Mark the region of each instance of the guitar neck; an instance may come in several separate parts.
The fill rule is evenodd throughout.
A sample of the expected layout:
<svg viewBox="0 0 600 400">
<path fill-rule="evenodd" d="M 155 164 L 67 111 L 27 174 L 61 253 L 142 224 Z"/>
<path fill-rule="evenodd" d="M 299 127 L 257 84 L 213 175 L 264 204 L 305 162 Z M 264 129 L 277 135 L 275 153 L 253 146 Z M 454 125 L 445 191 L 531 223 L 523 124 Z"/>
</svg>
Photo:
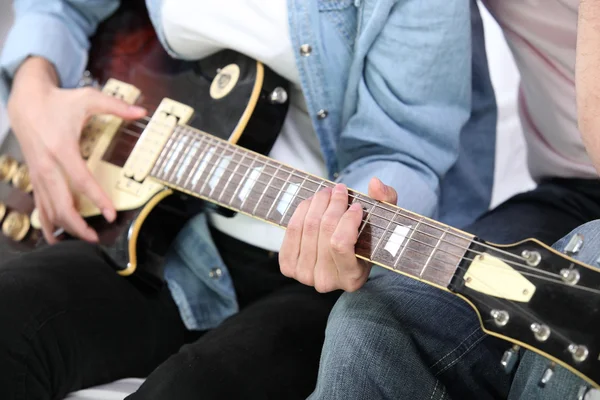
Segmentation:
<svg viewBox="0 0 600 400">
<path fill-rule="evenodd" d="M 220 205 L 285 228 L 298 205 L 321 189 L 335 186 L 333 182 L 308 174 L 271 159 L 187 126 L 176 126 L 149 175 L 169 186 Z M 361 203 L 364 213 L 356 248 L 356 255 L 371 262 L 445 288 L 449 286 L 450 282 L 473 240 L 472 236 L 448 226 L 392 205 L 375 201 L 364 194 L 349 190 L 349 203 Z"/>
</svg>

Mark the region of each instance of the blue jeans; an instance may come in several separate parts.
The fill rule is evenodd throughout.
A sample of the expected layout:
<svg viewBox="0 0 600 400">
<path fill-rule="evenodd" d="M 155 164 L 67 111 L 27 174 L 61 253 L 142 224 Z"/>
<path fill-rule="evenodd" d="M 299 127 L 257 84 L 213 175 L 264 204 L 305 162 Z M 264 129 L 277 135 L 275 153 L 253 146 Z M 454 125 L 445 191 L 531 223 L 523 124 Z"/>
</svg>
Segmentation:
<svg viewBox="0 0 600 400">
<path fill-rule="evenodd" d="M 549 362 L 531 352 L 525 352 L 517 368 L 510 375 L 502 369 L 499 361 L 503 353 L 512 344 L 487 335 L 481 330 L 479 321 L 471 307 L 454 295 L 392 272 L 386 272 L 373 278 L 359 291 L 342 295 L 329 317 L 317 386 L 310 399 L 380 399 L 437 400 L 446 399 L 575 400 L 584 382 L 562 368 L 556 368 L 554 377 L 543 391 L 536 385 Z M 595 266 L 600 252 L 600 221 L 594 221 L 578 227 L 588 221 L 600 218 L 600 183 L 595 181 L 553 180 L 541 184 L 531 192 L 519 195 L 483 217 L 467 230 L 487 240 L 498 243 L 509 243 L 533 236 L 550 244 L 567 235 L 554 245 L 561 250 L 573 229 L 585 234 L 585 243 L 576 258 Z"/>
</svg>

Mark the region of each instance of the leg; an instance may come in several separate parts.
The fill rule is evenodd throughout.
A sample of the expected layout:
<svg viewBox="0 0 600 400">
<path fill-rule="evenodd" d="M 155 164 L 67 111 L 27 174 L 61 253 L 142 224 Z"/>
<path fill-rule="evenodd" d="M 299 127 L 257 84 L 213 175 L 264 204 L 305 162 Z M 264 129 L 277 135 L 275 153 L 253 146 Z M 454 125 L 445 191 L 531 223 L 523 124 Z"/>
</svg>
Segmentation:
<svg viewBox="0 0 600 400">
<path fill-rule="evenodd" d="M 541 388 L 538 383 L 544 371 L 549 365 L 550 361 L 530 351 L 525 351 L 516 373 L 510 392 L 509 400 L 575 400 L 584 397 L 578 397 L 587 391 L 589 384 L 566 369 L 561 367 L 556 367 L 553 377 L 545 387 Z M 553 246 L 557 250 L 562 251 L 573 234 L 578 233 L 582 234 L 585 239 L 582 249 L 573 257 L 591 266 L 598 266 L 597 261 L 600 255 L 600 220 L 596 220 L 579 227 Z M 600 393 L 596 392 L 594 396 L 600 397 Z"/>
<path fill-rule="evenodd" d="M 480 328 L 478 319 L 470 307 L 451 294 L 390 272 L 370 280 L 360 291 L 343 295 L 332 311 L 328 324 L 317 386 L 312 399 L 368 399 L 372 398 L 431 399 L 476 399 L 507 398 L 512 378 L 500 369 L 500 356 L 509 344 L 485 335 Z M 517 196 L 484 217 L 466 230 L 492 242 L 507 243 L 534 236 L 547 243 L 551 243 L 586 221 L 600 216 L 600 195 L 593 201 L 588 199 L 589 190 L 573 188 L 563 184 L 547 183 L 531 192 Z M 575 212 L 570 208 L 571 203 L 586 204 Z"/>
<path fill-rule="evenodd" d="M 340 293 L 319 294 L 311 288 L 296 284 L 289 284 L 253 303 L 195 342 L 186 346 L 152 373 L 139 390 L 127 400 L 166 400 L 175 399 L 182 400 L 203 398 L 210 399 L 253 399 L 305 399 L 314 388 L 327 317 Z"/>
<path fill-rule="evenodd" d="M 145 293 L 135 278 L 127 279 L 118 276 L 97 247 L 81 242 L 66 242 L 25 255 L 0 266 L 0 377 L 0 398 L 4 400 L 21 400 L 62 399 L 71 391 L 131 376 L 143 377 L 182 345 L 187 334 L 174 303 L 166 289 L 159 293 Z"/>
</svg>

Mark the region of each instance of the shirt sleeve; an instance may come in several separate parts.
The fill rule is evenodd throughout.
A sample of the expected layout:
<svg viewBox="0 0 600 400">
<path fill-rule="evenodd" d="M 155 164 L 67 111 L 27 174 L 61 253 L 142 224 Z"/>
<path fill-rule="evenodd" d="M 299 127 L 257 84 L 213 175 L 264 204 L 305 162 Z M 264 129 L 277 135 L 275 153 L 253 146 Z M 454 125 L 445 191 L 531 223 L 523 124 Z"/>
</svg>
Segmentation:
<svg viewBox="0 0 600 400">
<path fill-rule="evenodd" d="M 350 104 L 357 103 L 356 107 L 342 116 L 343 129 L 338 154 L 338 165 L 341 171 L 339 180 L 358 191 L 366 193 L 369 180 L 375 176 L 398 191 L 398 206 L 435 218 L 437 209 L 440 181 L 457 159 L 461 130 L 470 117 L 471 103 L 471 30 L 469 1 L 426 0 L 398 0 L 381 19 L 364 22 L 361 41 L 372 37 L 372 43 L 364 55 L 358 54 L 351 67 L 349 82 L 358 81 L 358 87 L 346 91 Z M 352 74 L 358 75 L 358 79 L 352 79 Z"/>
<path fill-rule="evenodd" d="M 87 62 L 87 54 L 89 47 L 89 37 L 93 35 L 99 23 L 113 13 L 119 6 L 119 0 L 14 0 L 15 19 L 14 24 L 8 34 L 4 47 L 0 56 L 0 97 L 3 101 L 7 100 L 15 72 L 25 59 L 31 56 L 40 56 L 50 61 L 56 69 L 62 87 L 75 87 L 81 77 Z"/>
</svg>

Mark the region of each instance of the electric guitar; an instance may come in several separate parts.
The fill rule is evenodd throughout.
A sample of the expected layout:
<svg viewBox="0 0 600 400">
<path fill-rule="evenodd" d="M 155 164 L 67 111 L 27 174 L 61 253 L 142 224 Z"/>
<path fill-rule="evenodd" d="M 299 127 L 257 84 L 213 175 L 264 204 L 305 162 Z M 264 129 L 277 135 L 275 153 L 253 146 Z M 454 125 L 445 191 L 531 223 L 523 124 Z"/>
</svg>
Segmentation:
<svg viewBox="0 0 600 400">
<path fill-rule="evenodd" d="M 161 205 L 167 204 L 167 209 L 180 210 L 183 203 L 182 195 L 245 214 L 285 228 L 299 203 L 321 189 L 334 186 L 333 182 L 303 172 L 244 147 L 232 139 L 232 132 L 246 131 L 257 114 L 256 98 L 265 98 L 265 104 L 276 103 L 276 86 L 270 86 L 268 90 L 256 91 L 260 67 L 256 69 L 249 86 L 241 66 L 239 74 L 230 65 L 245 65 L 230 52 L 218 68 L 232 75 L 222 80 L 218 72 L 212 76 L 203 100 L 194 104 L 164 97 L 150 118 L 134 122 L 140 134 L 114 116 L 96 116 L 85 128 L 81 148 L 90 169 L 110 195 L 124 222 L 104 227 L 113 233 L 101 239 L 119 274 L 125 276 L 141 272 L 154 260 L 141 260 L 140 234 L 149 224 L 161 231 L 174 220 L 186 221 L 186 214 L 172 219 L 150 221 Z M 551 363 L 541 380 L 542 385 L 550 378 L 555 364 L 562 365 L 595 387 L 600 387 L 600 275 L 597 270 L 556 251 L 534 239 L 504 246 L 488 243 L 470 234 L 387 203 L 377 202 L 363 194 L 349 190 L 349 203 L 359 202 L 365 212 L 355 249 L 357 257 L 452 293 L 467 302 L 478 315 L 483 329 L 489 334 L 512 342 L 515 346 L 505 353 L 501 363 L 508 367 L 515 358 L 517 346 L 523 346 L 549 359 Z M 102 89 L 133 104 L 140 95 L 140 89 L 129 83 L 110 78 Z M 216 129 L 194 127 L 194 122 L 214 115 L 235 115 L 236 122 L 226 130 L 227 135 L 215 135 Z M 99 210 L 81 198 L 80 213 L 90 219 L 101 219 Z M 248 102 L 233 112 L 240 99 L 234 95 L 244 88 L 252 95 L 243 97 Z M 570 253 L 577 253 L 581 238 L 575 236 L 568 247 Z M 37 230 L 29 228 L 23 235 L 31 235 Z M 210 103 L 210 114 L 204 111 Z M 31 219 L 36 226 L 34 211 Z M 268 125 L 257 128 L 268 130 Z M 15 245 L 24 243 L 12 240 Z"/>
</svg>

